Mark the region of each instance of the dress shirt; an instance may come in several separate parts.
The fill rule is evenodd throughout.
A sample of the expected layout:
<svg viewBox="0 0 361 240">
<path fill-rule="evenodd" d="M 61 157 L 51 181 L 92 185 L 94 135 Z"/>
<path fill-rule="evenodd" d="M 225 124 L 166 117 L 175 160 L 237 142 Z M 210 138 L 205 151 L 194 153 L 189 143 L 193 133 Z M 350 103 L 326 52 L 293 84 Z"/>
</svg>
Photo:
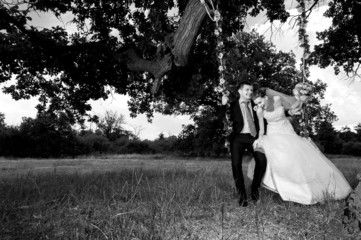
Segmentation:
<svg viewBox="0 0 361 240">
<path fill-rule="evenodd" d="M 250 101 L 241 101 L 241 100 L 239 101 L 242 114 L 244 121 L 244 125 L 242 130 L 241 133 L 247 133 L 251 134 L 251 132 L 249 124 L 247 120 L 246 119 L 246 115 L 245 111 L 247 106 L 250 110 L 251 116 L 254 121 L 253 111 L 252 110 L 252 106 Z M 253 123 L 254 125 L 254 122 Z"/>
</svg>

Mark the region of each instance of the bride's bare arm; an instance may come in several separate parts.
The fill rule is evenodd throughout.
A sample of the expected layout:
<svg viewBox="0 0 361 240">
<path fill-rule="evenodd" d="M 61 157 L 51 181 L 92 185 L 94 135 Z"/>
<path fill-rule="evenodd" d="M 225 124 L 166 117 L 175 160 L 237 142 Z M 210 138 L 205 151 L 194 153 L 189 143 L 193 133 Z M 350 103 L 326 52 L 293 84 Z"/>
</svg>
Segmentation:
<svg viewBox="0 0 361 240">
<path fill-rule="evenodd" d="M 278 107 L 283 106 L 282 101 L 280 96 L 275 96 L 273 97 L 274 103 L 274 108 L 276 109 Z"/>
<path fill-rule="evenodd" d="M 301 110 L 300 108 L 290 109 L 286 109 L 285 107 L 285 113 L 286 117 L 288 117 L 296 115 L 300 115 L 301 114 Z M 279 96 L 275 96 L 273 97 L 274 101 L 274 108 L 276 108 L 280 106 L 283 106 L 281 97 Z"/>
</svg>

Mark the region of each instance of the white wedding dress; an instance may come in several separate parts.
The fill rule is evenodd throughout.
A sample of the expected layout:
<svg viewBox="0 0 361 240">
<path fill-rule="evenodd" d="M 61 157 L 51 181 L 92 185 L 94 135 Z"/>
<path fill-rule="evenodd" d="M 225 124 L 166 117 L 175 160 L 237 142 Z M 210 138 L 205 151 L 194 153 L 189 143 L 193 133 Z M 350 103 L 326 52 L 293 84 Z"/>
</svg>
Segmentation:
<svg viewBox="0 0 361 240">
<path fill-rule="evenodd" d="M 342 174 L 333 163 L 324 156 L 312 141 L 301 137 L 297 135 L 288 119 L 285 115 L 283 106 L 279 106 L 272 112 L 264 112 L 264 117 L 268 122 L 266 135 L 257 140 L 257 145 L 264 151 L 267 158 L 267 167 L 265 175 L 263 179 L 263 186 L 279 194 L 284 201 L 290 201 L 305 204 L 313 204 L 324 201 L 326 199 L 335 199 L 337 200 L 346 198 L 352 190 L 349 184 Z"/>
</svg>

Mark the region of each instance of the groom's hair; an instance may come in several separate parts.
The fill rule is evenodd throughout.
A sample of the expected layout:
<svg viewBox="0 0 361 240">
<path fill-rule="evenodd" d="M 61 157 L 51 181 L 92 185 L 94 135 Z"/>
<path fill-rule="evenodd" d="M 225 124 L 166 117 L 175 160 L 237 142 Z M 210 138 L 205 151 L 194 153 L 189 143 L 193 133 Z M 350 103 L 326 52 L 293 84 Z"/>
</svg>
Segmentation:
<svg viewBox="0 0 361 240">
<path fill-rule="evenodd" d="M 246 85 L 253 86 L 253 84 L 251 82 L 247 81 L 241 81 L 238 86 L 237 90 L 241 89 Z"/>
</svg>

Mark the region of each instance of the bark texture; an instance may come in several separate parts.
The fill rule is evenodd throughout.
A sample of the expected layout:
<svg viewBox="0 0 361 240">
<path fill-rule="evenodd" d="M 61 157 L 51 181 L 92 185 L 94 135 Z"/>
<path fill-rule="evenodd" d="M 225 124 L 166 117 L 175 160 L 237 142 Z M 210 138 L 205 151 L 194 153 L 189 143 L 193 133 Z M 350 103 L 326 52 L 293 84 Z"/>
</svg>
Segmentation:
<svg viewBox="0 0 361 240">
<path fill-rule="evenodd" d="M 203 4 L 198 0 L 189 0 L 182 17 L 178 28 L 175 32 L 166 37 L 171 41 L 163 43 L 171 48 L 171 52 L 159 58 L 152 60 L 146 60 L 137 55 L 134 50 L 128 50 L 120 55 L 126 54 L 128 59 L 127 66 L 131 71 L 150 72 L 154 77 L 154 85 L 152 89 L 154 95 L 159 89 L 160 80 L 164 75 L 167 72 L 171 71 L 173 64 L 180 67 L 188 65 L 187 64 L 190 53 L 200 29 L 202 23 L 207 13 Z"/>
</svg>

